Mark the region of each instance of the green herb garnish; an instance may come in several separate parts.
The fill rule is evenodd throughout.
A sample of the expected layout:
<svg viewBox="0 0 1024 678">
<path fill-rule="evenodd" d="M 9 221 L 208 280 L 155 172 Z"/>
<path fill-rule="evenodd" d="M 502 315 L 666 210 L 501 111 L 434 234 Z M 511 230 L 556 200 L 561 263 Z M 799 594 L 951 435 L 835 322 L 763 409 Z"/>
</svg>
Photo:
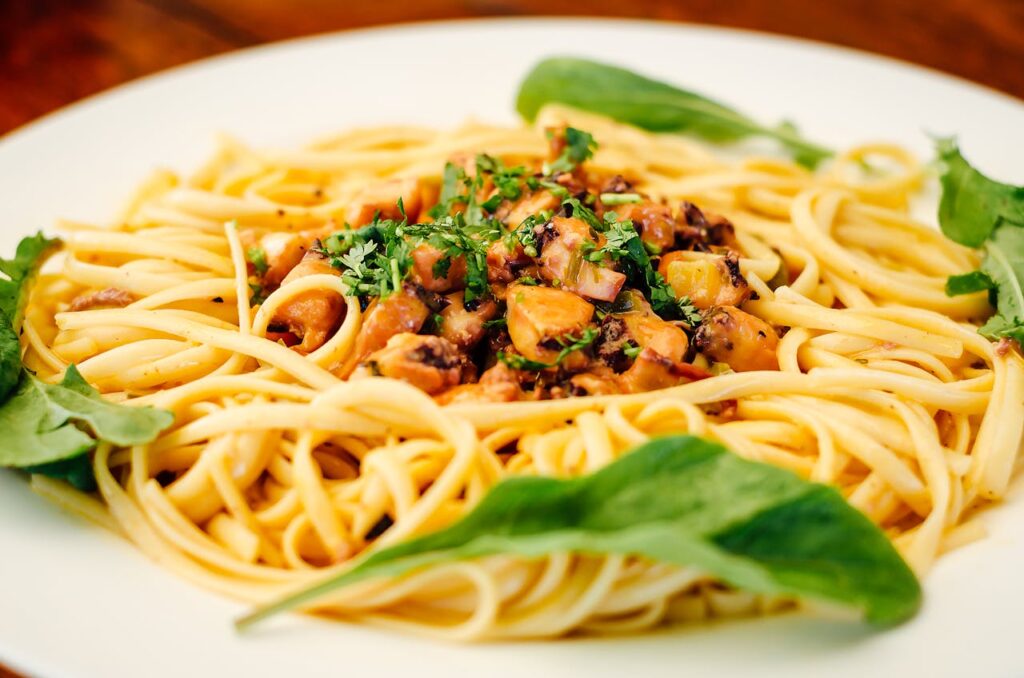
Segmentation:
<svg viewBox="0 0 1024 678">
<path fill-rule="evenodd" d="M 641 195 L 635 193 L 601 193 L 599 199 L 603 204 L 611 206 L 627 204 L 638 203 L 642 201 Z"/>
<path fill-rule="evenodd" d="M 61 384 L 46 384 L 22 366 L 19 335 L 32 280 L 47 254 L 58 242 L 38 235 L 21 240 L 14 260 L 0 260 L 0 270 L 7 278 L 0 278 L 0 466 L 13 467 L 66 480 L 80 489 L 89 490 L 94 488 L 92 469 L 86 454 L 101 440 L 124 446 L 150 442 L 159 432 L 173 423 L 173 414 L 149 407 L 135 408 L 108 402 L 81 377 L 74 365 L 68 366 Z"/>
<path fill-rule="evenodd" d="M 981 249 L 985 254 L 980 270 L 949 278 L 945 291 L 951 296 L 988 290 L 996 312 L 978 332 L 991 339 L 1012 338 L 1024 347 L 1024 187 L 1016 187 L 991 180 L 972 167 L 962 156 L 954 139 L 937 140 L 937 151 L 944 168 L 941 178 L 942 190 L 938 219 L 944 234 L 956 242 Z"/>
<path fill-rule="evenodd" d="M 498 351 L 497 358 L 510 367 L 517 370 L 536 371 L 557 367 L 572 353 L 589 347 L 598 337 L 601 333 L 595 328 L 586 328 L 577 336 L 566 334 L 556 340 L 561 349 L 553 361 L 549 363 L 528 359 L 520 355 L 510 354 L 503 351 Z"/>
<path fill-rule="evenodd" d="M 267 272 L 268 268 L 267 256 L 265 250 L 261 247 L 251 247 L 246 252 L 246 259 L 253 265 L 254 269 L 259 276 L 263 276 Z"/>
<path fill-rule="evenodd" d="M 921 588 L 915 576 L 881 530 L 830 487 L 806 481 L 787 470 L 743 459 L 715 443 L 692 436 L 673 436 L 652 440 L 590 475 L 570 479 L 525 476 L 508 478 L 498 483 L 468 515 L 445 529 L 368 553 L 354 567 L 250 613 L 236 623 L 241 630 L 278 613 L 315 604 L 328 594 L 363 580 L 398 577 L 436 565 L 500 554 L 534 558 L 560 552 L 624 555 L 698 569 L 738 589 L 765 594 L 827 600 L 861 611 L 872 625 L 893 625 L 912 617 L 921 605 Z"/>
<path fill-rule="evenodd" d="M 790 124 L 766 127 L 722 104 L 695 93 L 644 77 L 628 70 L 584 59 L 562 57 L 544 60 L 534 67 L 521 84 L 517 99 L 517 111 L 531 122 L 543 105 L 554 102 L 597 113 L 652 131 L 690 133 L 714 142 L 729 142 L 752 136 L 765 136 L 773 138 L 790 150 L 801 164 L 812 167 L 831 155 L 832 151 L 801 138 Z"/>
<path fill-rule="evenodd" d="M 591 157 L 598 144 L 590 133 L 568 126 L 565 130 L 565 146 L 557 159 L 546 166 L 543 174 L 552 175 L 564 172 L 570 172 Z"/>
</svg>

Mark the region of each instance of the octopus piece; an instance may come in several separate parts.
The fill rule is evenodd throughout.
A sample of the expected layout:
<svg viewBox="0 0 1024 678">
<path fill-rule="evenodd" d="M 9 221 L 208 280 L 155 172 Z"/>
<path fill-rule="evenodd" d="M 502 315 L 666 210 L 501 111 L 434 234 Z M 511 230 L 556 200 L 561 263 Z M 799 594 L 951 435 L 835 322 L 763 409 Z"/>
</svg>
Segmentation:
<svg viewBox="0 0 1024 678">
<path fill-rule="evenodd" d="M 714 361 L 727 363 L 734 371 L 779 370 L 776 349 L 779 338 L 772 326 L 757 317 L 731 306 L 722 306 L 706 312 L 702 323 L 694 337 L 694 346 Z"/>
</svg>

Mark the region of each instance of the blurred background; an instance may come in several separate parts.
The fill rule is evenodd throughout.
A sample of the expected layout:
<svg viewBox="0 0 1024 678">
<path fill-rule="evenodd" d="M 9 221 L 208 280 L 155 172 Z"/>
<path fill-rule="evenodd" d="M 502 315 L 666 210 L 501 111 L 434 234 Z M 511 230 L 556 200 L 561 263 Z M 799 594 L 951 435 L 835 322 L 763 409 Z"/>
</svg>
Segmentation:
<svg viewBox="0 0 1024 678">
<path fill-rule="evenodd" d="M 0 0 L 0 134 L 46 113 L 88 95 L 147 74 L 208 56 L 272 41 L 325 32 L 409 22 L 476 17 L 582 15 L 682 21 L 743 28 L 808 38 L 880 53 L 942 70 L 1024 98 L 1024 0 L 576 0 L 203 0 Z"/>
<path fill-rule="evenodd" d="M 1024 0 L 576 0 L 197 0 L 0 0 L 0 135 L 70 102 L 135 78 L 196 59 L 262 43 L 318 33 L 399 23 L 472 17 L 584 15 L 680 21 L 750 29 L 819 40 L 891 56 L 945 71 L 1024 98 Z"/>
</svg>

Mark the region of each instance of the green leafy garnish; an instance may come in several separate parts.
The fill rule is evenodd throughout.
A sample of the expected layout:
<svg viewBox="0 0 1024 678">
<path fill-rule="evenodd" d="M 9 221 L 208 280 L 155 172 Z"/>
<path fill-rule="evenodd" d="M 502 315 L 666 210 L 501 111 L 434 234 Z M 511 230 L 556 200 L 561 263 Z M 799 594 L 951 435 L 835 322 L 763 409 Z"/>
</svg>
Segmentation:
<svg viewBox="0 0 1024 678">
<path fill-rule="evenodd" d="M 601 193 L 599 197 L 600 200 L 603 204 L 611 206 L 635 203 L 639 203 L 642 199 L 640 195 L 636 193 Z"/>
<path fill-rule="evenodd" d="M 627 342 L 622 349 L 624 354 L 628 357 L 632 359 L 637 358 L 644 348 L 631 342 Z"/>
<path fill-rule="evenodd" d="M 94 486 L 92 471 L 86 452 L 94 448 L 98 438 L 121 446 L 148 443 L 174 420 L 172 413 L 151 408 L 132 408 L 105 401 L 80 375 L 74 365 L 68 366 L 61 384 L 45 384 L 22 366 L 19 333 L 32 279 L 48 252 L 59 242 L 38 234 L 20 241 L 14 260 L 0 260 L 0 270 L 7 278 L 0 278 L 0 467 L 14 467 L 63 479 L 84 490 L 91 490 Z"/>
<path fill-rule="evenodd" d="M 701 315 L 688 297 L 677 298 L 674 292 L 662 275 L 654 267 L 649 254 L 632 222 L 628 221 L 618 222 L 614 213 L 607 213 L 604 218 L 610 221 L 604 234 L 607 240 L 604 246 L 585 255 L 592 260 L 599 260 L 605 256 L 620 262 L 620 267 L 627 278 L 629 285 L 640 290 L 649 301 L 653 310 L 663 318 L 682 320 L 692 327 L 701 323 Z"/>
<path fill-rule="evenodd" d="M 939 209 L 939 222 L 944 234 L 956 242 L 981 249 L 985 255 L 980 270 L 948 278 L 945 291 L 951 296 L 988 290 L 996 312 L 978 332 L 993 340 L 1009 338 L 1024 346 L 1024 187 L 1016 187 L 991 180 L 972 167 L 963 157 L 953 139 L 941 139 L 936 142 L 938 155 L 944 167 L 941 179 L 943 191 Z"/>
<path fill-rule="evenodd" d="M 503 480 L 464 518 L 445 529 L 370 553 L 352 568 L 251 613 L 237 622 L 239 630 L 280 612 L 316 603 L 328 594 L 363 580 L 400 576 L 435 565 L 498 554 L 534 558 L 558 552 L 629 555 L 699 569 L 736 588 L 759 593 L 827 600 L 857 609 L 874 625 L 892 625 L 912 617 L 921 604 L 921 590 L 917 579 L 882 532 L 830 487 L 805 481 L 789 471 L 740 458 L 714 442 L 691 436 L 673 436 L 652 440 L 591 475 L 567 479 L 521 476 Z"/>
<path fill-rule="evenodd" d="M 936 140 L 937 155 L 945 168 L 940 177 L 942 192 L 938 217 L 943 233 L 956 242 L 971 247 L 981 247 L 997 228 L 1004 223 L 1024 228 L 1024 188 L 1001 183 L 988 178 L 970 165 L 961 153 L 955 139 L 948 138 Z"/>
<path fill-rule="evenodd" d="M 39 472 L 41 465 L 66 461 L 80 456 L 94 447 L 98 438 L 123 447 L 150 442 L 160 431 L 173 424 L 173 415 L 169 412 L 148 407 L 128 407 L 107 401 L 81 377 L 74 365 L 68 367 L 63 380 L 59 385 L 44 383 L 25 371 L 16 391 L 0 408 L 0 466 L 13 466 Z"/>
<path fill-rule="evenodd" d="M 543 174 L 554 175 L 563 172 L 570 172 L 591 157 L 598 144 L 590 133 L 568 126 L 565 130 L 565 146 L 557 159 L 546 166 Z"/>
<path fill-rule="evenodd" d="M 268 265 L 266 251 L 261 247 L 252 247 L 247 250 L 245 255 L 248 262 L 252 264 L 257 275 L 262 276 L 266 273 L 269 267 Z"/>
<path fill-rule="evenodd" d="M 652 131 L 690 133 L 714 142 L 734 141 L 751 136 L 771 137 L 790 150 L 801 164 L 811 167 L 833 154 L 830 150 L 801 138 L 787 123 L 773 128 L 763 126 L 750 118 L 722 104 L 695 93 L 644 77 L 628 70 L 585 59 L 562 57 L 543 60 L 528 74 L 520 87 L 517 99 L 517 111 L 531 122 L 543 105 L 554 102 L 597 113 Z"/>
<path fill-rule="evenodd" d="M 406 225 L 404 221 L 377 218 L 369 224 L 358 229 L 337 232 L 324 240 L 323 251 L 330 259 L 333 266 L 342 271 L 342 280 L 347 288 L 347 294 L 360 297 L 386 297 L 400 289 L 412 266 L 411 247 L 401 235 L 401 228 Z"/>
<path fill-rule="evenodd" d="M 554 360 L 548 363 L 529 359 L 519 355 L 498 351 L 497 358 L 510 367 L 517 370 L 536 371 L 557 367 L 572 353 L 589 347 L 598 337 L 601 333 L 596 328 L 588 327 L 578 336 L 570 334 L 557 338 L 556 342 L 561 348 Z"/>
<path fill-rule="evenodd" d="M 47 254 L 59 244 L 59 240 L 46 238 L 40 233 L 20 240 L 13 259 L 0 259 L 0 325 L 0 403 L 17 386 L 21 372 L 21 349 L 19 336 L 30 286 Z"/>
</svg>

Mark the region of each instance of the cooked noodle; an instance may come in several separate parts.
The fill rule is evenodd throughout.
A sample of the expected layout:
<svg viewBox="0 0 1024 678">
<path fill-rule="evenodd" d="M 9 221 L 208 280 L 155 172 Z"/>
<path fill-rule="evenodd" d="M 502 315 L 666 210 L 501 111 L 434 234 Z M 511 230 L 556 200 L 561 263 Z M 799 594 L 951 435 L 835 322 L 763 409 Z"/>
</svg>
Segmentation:
<svg viewBox="0 0 1024 678">
<path fill-rule="evenodd" d="M 710 436 L 746 458 L 785 467 L 808 479 L 837 486 L 850 502 L 883 528 L 919 576 L 945 550 L 972 538 L 965 527 L 977 507 L 1002 496 L 1013 473 L 1024 421 L 1024 366 L 1016 351 L 1002 351 L 977 333 L 975 324 L 989 312 L 985 294 L 946 297 L 945 278 L 976 268 L 978 256 L 910 217 L 908 203 L 922 181 L 922 168 L 904 151 L 888 144 L 858 147 L 837 158 L 824 172 L 811 173 L 790 162 L 762 157 L 729 162 L 680 137 L 650 134 L 584 114 L 548 108 L 537 123 L 541 127 L 566 120 L 593 133 L 600 145 L 589 167 L 631 177 L 639 190 L 675 203 L 687 199 L 730 218 L 745 256 L 739 266 L 759 296 L 743 309 L 786 331 L 777 348 L 780 371 L 730 373 L 654 392 L 533 402 L 439 404 L 405 382 L 379 378 L 345 381 L 333 369 L 351 355 L 362 320 L 358 300 L 349 298 L 344 323 L 324 345 L 305 356 L 264 337 L 277 308 L 310 288 L 347 292 L 338 276 L 311 276 L 278 289 L 252 310 L 240 228 L 301 229 L 341 220 L 360 187 L 386 177 L 424 177 L 437 183 L 445 160 L 458 152 L 483 152 L 520 162 L 539 162 L 547 150 L 539 130 L 468 124 L 452 132 L 392 126 L 346 133 L 297 151 L 263 153 L 226 139 L 211 161 L 186 181 L 164 172 L 149 180 L 111 229 L 65 222 L 65 251 L 58 270 L 40 276 L 25 317 L 26 366 L 53 382 L 70 363 L 111 399 L 172 410 L 176 424 L 145 447 L 96 450 L 93 466 L 106 512 L 95 501 L 46 479 L 34 479 L 38 491 L 122 533 L 153 559 L 203 586 L 246 601 L 265 602 L 348 566 L 354 556 L 452 523 L 507 474 L 579 475 L 600 467 L 651 436 L 677 431 Z M 318 613 L 460 639 L 553 636 L 576 630 L 623 633 L 673 620 L 769 612 L 788 602 L 729 590 L 700 572 L 617 556 L 558 554 L 534 560 L 503 556 L 431 568 L 396 580 L 369 581 L 342 590 L 315 604 Z M 69 311 L 69 302 L 85 290 L 124 289 L 136 300 L 122 308 Z M 867 175 L 859 163 L 881 158 L 891 169 Z M 768 283 L 782 265 L 791 283 L 774 289 Z M 367 538 L 386 516 L 393 522 L 378 538 Z M 719 416 L 723 402 L 736 414 Z"/>
</svg>

